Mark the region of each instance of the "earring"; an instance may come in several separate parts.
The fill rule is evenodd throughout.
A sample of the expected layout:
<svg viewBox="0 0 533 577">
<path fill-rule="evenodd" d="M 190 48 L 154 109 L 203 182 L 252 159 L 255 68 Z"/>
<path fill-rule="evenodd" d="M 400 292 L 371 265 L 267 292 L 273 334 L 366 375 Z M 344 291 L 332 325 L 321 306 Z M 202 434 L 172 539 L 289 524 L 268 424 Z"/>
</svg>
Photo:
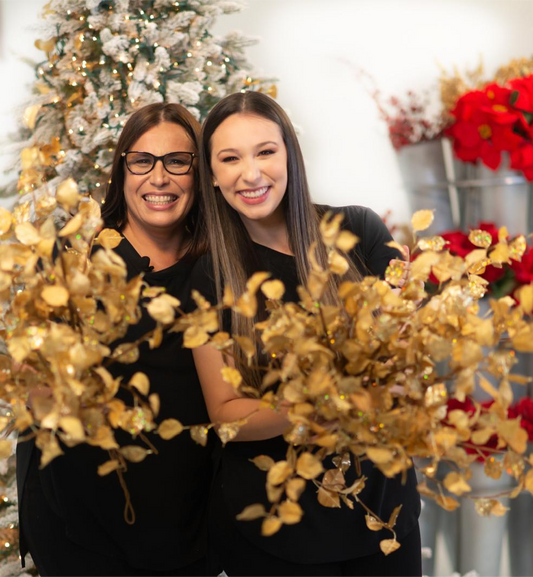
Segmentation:
<svg viewBox="0 0 533 577">
<path fill-rule="evenodd" d="M 215 188 L 219 186 L 218 185 L 217 181 L 213 181 L 213 185 Z"/>
</svg>

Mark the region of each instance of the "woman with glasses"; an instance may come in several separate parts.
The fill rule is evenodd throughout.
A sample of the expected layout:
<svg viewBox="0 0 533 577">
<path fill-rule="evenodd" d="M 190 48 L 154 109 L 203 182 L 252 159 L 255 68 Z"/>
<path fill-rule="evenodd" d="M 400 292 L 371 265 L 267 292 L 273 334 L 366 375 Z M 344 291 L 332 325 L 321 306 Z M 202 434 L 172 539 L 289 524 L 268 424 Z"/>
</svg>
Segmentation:
<svg viewBox="0 0 533 577">
<path fill-rule="evenodd" d="M 302 154 L 291 122 L 278 104 L 265 94 L 248 92 L 228 95 L 213 108 L 203 124 L 200 154 L 201 206 L 209 236 L 211 253 L 200 258 L 193 272 L 193 285 L 213 302 L 221 300 L 224 287 L 229 286 L 236 297 L 244 292 L 247 278 L 255 271 L 268 271 L 286 285 L 284 300 L 299 302 L 296 286 L 305 283 L 310 269 L 307 254 L 312 243 L 318 240 L 319 258 L 324 266 L 327 256 L 319 234 L 319 219 L 329 207 L 313 205 L 309 196 Z M 374 532 L 367 529 L 364 509 L 355 503 L 353 511 L 347 507 L 327 508 L 318 503 L 315 488 L 310 482 L 299 500 L 305 514 L 299 524 L 282 526 L 279 532 L 267 538 L 260 535 L 261 521 L 237 521 L 236 517 L 248 504 L 263 503 L 267 512 L 270 508 L 265 489 L 265 474 L 250 460 L 259 455 L 267 455 L 278 461 L 285 459 L 287 445 L 282 436 L 288 424 L 283 411 L 259 410 L 247 422 L 233 441 L 217 449 L 218 463 L 210 508 L 210 536 L 218 550 L 222 567 L 230 575 L 421 575 L 421 552 L 418 519 L 420 505 L 414 470 L 409 470 L 405 486 L 399 478 L 387 479 L 367 461 L 362 463 L 362 474 L 368 478 L 360 499 L 383 519 L 388 520 L 395 507 L 404 504 L 396 528 L 401 548 L 385 558 L 378 543 L 391 535 L 384 531 Z M 350 255 L 350 270 L 343 279 L 357 280 L 368 274 L 382 276 L 390 260 L 398 257 L 398 253 L 384 244 L 392 238 L 378 215 L 365 207 L 351 206 L 339 210 L 344 214 L 344 226 L 361 239 Z M 221 378 L 222 354 L 207 344 L 193 352 L 210 419 L 215 423 L 231 422 L 247 417 L 259 408 L 259 400 L 237 395 L 232 387 Z M 253 322 L 266 316 L 263 302 L 256 319 L 250 320 L 233 313 L 224 322 L 224 330 L 253 339 L 256 344 L 256 355 L 250 365 L 261 365 L 260 345 L 253 330 Z M 247 385 L 260 388 L 261 374 L 250 367 L 242 351 L 236 345 L 233 358 Z M 324 304 L 340 304 L 336 286 L 328 286 L 323 299 Z M 345 477 L 348 485 L 357 477 L 353 461 Z"/>
<path fill-rule="evenodd" d="M 210 446 L 202 447 L 183 434 L 167 441 L 155 435 L 146 434 L 156 453 L 139 463 L 130 463 L 124 477 L 135 516 L 134 522 L 125 520 L 125 496 L 116 474 L 99 477 L 96 468 L 109 458 L 104 450 L 87 446 L 65 448 L 65 453 L 39 471 L 40 451 L 30 442 L 20 443 L 18 451 L 18 473 L 21 519 L 21 554 L 29 550 L 41 575 L 206 575 L 206 506 L 211 474 Z M 164 286 L 168 293 L 184 302 L 190 291 L 190 271 L 197 257 L 203 250 L 202 228 L 198 225 L 196 154 L 199 124 L 187 110 L 178 104 L 157 103 L 145 107 L 134 113 L 125 125 L 116 148 L 106 200 L 102 213 L 105 226 L 116 227 L 124 238 L 115 251 L 126 262 L 129 278 L 142 274 L 147 285 Z M 157 421 L 174 417 L 184 424 L 207 423 L 208 418 L 190 350 L 182 348 L 180 334 L 172 333 L 164 336 L 160 347 L 151 350 L 147 343 L 141 345 L 139 359 L 132 364 L 113 363 L 108 369 L 125 383 L 139 370 L 150 379 L 150 392 L 159 394 L 161 406 Z M 140 323 L 132 326 L 123 340 L 131 343 L 151 330 L 155 325 L 144 311 Z M 118 432 L 117 439 L 121 445 L 143 444 L 125 433 Z M 118 396 L 131 406 L 132 397 L 122 390 Z"/>
</svg>

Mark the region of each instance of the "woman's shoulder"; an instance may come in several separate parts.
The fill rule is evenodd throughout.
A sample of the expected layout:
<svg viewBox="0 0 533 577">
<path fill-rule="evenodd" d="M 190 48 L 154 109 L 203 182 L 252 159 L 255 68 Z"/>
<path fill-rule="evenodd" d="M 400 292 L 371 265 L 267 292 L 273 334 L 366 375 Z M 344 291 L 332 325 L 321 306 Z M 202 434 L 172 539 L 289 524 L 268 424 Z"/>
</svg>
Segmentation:
<svg viewBox="0 0 533 577">
<path fill-rule="evenodd" d="M 337 207 L 326 205 L 315 205 L 315 206 L 320 217 L 329 211 L 335 214 L 340 213 L 344 215 L 342 227 L 349 230 L 358 236 L 363 239 L 374 233 L 382 231 L 387 229 L 379 215 L 369 207 L 358 205 L 353 205 Z"/>
</svg>

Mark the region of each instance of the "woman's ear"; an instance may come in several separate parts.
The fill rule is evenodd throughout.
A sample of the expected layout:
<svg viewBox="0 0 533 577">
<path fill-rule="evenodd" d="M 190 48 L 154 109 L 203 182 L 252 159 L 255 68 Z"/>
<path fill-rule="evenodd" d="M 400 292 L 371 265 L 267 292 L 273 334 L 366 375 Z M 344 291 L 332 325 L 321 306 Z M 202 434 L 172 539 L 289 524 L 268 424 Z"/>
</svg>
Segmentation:
<svg viewBox="0 0 533 577">
<path fill-rule="evenodd" d="M 215 178 L 216 177 L 212 176 L 212 183 L 215 188 L 218 187 L 218 183 Z"/>
</svg>

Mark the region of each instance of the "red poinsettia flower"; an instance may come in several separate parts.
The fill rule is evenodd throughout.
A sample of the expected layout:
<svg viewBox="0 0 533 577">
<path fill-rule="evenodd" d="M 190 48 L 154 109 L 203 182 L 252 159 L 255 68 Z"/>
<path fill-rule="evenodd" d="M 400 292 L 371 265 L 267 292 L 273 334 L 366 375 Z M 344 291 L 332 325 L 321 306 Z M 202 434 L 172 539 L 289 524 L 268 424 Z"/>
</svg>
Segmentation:
<svg viewBox="0 0 533 577">
<path fill-rule="evenodd" d="M 521 170 L 528 181 L 533 181 L 533 145 L 524 141 L 517 149 L 511 152 L 510 157 L 510 167 L 514 169 Z"/>
<path fill-rule="evenodd" d="M 522 257 L 520 262 L 512 260 L 510 265 L 515 275 L 515 279 L 519 285 L 529 284 L 533 282 L 533 249 L 529 246 L 526 251 Z"/>
<path fill-rule="evenodd" d="M 529 441 L 533 441 L 533 399 L 527 397 L 522 398 L 514 405 L 509 410 L 509 417 L 512 418 L 521 417 L 521 427 L 527 431 Z"/>
<path fill-rule="evenodd" d="M 509 102 L 512 93 L 510 89 L 491 84 L 482 91 L 478 90 L 471 91 L 460 98 L 451 113 L 456 119 L 453 125 L 447 130 L 447 134 L 453 139 L 453 145 L 456 156 L 466 162 L 474 162 L 480 159 L 485 165 L 494 170 L 500 166 L 502 151 L 513 151 L 523 142 L 524 138 L 515 132 L 515 125 L 521 122 L 522 115 L 516 110 L 512 109 Z"/>
<path fill-rule="evenodd" d="M 513 107 L 521 111 L 529 113 L 533 113 L 533 76 L 531 75 L 521 78 L 517 78 L 510 81 L 509 84 L 512 90 L 515 94 L 513 96 Z"/>
</svg>

